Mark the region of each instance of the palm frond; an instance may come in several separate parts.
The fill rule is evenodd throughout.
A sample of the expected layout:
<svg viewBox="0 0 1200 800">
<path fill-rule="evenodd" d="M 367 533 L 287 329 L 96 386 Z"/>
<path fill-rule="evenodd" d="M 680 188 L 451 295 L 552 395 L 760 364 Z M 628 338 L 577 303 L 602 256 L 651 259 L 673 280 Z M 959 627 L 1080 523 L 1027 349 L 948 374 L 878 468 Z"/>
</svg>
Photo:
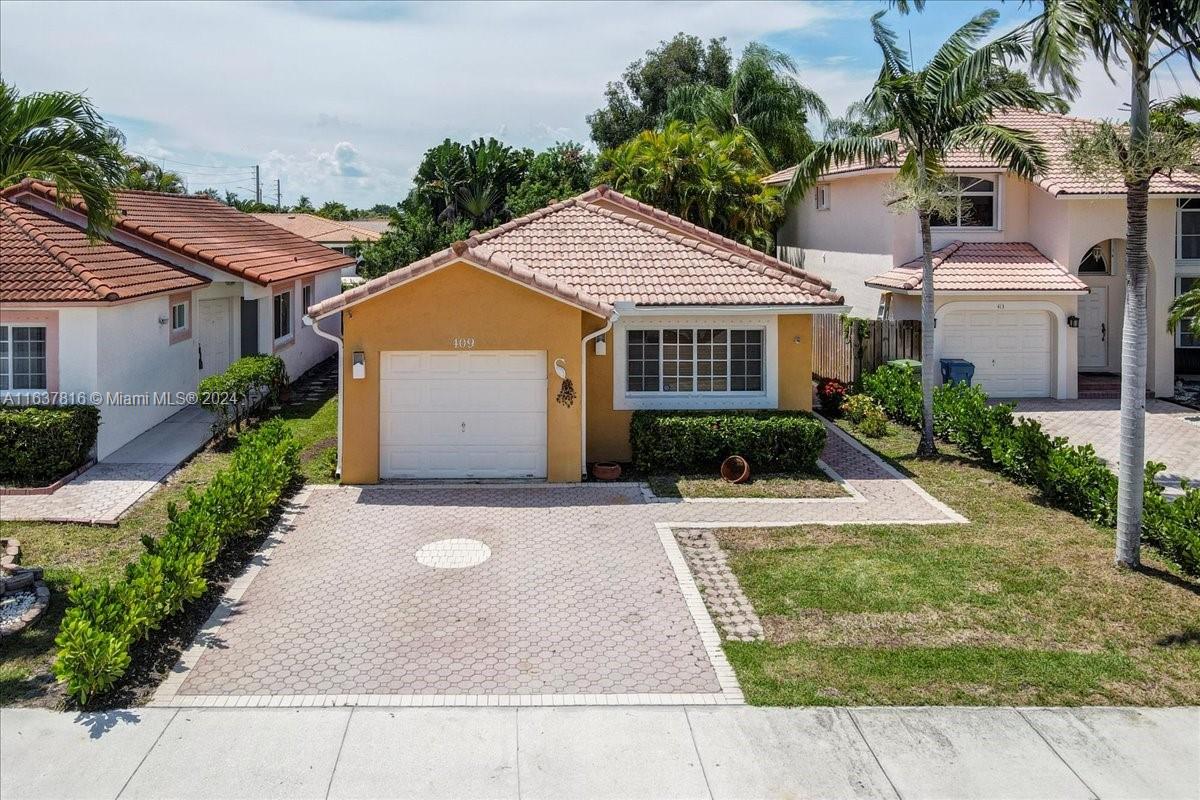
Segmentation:
<svg viewBox="0 0 1200 800">
<path fill-rule="evenodd" d="M 1023 178 L 1030 179 L 1046 170 L 1047 158 L 1044 147 L 1033 135 L 1027 132 L 991 123 L 984 122 L 960 127 L 954 130 L 945 142 L 947 151 L 962 148 L 973 149 Z"/>
<path fill-rule="evenodd" d="M 819 143 L 796 167 L 795 173 L 783 192 L 786 204 L 794 202 L 806 194 L 831 167 L 861 162 L 867 165 L 880 165 L 895 159 L 898 150 L 897 141 L 877 137 L 859 136 Z"/>
<path fill-rule="evenodd" d="M 886 11 L 881 11 L 874 14 L 871 18 L 873 37 L 883 55 L 883 72 L 892 77 L 898 77 L 911 71 L 908 57 L 899 46 L 895 32 L 881 21 Z"/>
</svg>

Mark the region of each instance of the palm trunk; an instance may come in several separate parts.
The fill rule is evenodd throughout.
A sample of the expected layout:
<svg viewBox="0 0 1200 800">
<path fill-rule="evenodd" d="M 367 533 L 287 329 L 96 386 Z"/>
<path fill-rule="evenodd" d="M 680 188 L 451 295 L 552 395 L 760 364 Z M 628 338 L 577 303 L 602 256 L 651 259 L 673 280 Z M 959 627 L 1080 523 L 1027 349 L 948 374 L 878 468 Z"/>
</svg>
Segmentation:
<svg viewBox="0 0 1200 800">
<path fill-rule="evenodd" d="M 1125 296 L 1122 351 L 1120 429 L 1120 459 L 1118 475 L 1117 522 L 1115 562 L 1130 568 L 1139 566 L 1144 486 L 1144 439 L 1146 383 L 1148 255 L 1147 250 L 1147 214 L 1149 178 L 1127 182 L 1126 292 Z M 1136 50 L 1131 58 L 1132 91 L 1130 125 L 1130 153 L 1140 154 L 1149 133 L 1149 57 L 1148 46 Z M 1134 28 L 1141 30 L 1145 25 L 1143 3 L 1135 1 L 1132 5 Z"/>
<path fill-rule="evenodd" d="M 936 383 L 935 345 L 934 282 L 932 258 L 932 242 L 930 224 L 930 216 L 928 212 L 919 212 L 919 217 L 923 256 L 923 273 L 921 314 L 922 324 L 922 363 L 921 374 L 923 407 L 922 412 L 922 433 L 917 452 L 917 456 L 931 456 L 937 453 L 934 437 L 933 418 L 933 394 Z"/>
</svg>

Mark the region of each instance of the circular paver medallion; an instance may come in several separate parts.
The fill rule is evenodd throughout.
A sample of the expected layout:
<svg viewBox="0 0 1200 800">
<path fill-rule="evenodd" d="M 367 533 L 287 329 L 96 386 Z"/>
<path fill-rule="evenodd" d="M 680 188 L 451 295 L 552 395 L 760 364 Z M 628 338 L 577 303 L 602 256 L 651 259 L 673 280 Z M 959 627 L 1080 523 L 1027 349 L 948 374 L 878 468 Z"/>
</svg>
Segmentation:
<svg viewBox="0 0 1200 800">
<path fill-rule="evenodd" d="M 491 552 L 490 547 L 480 540 L 464 538 L 453 538 L 433 542 L 423 546 L 415 552 L 418 563 L 429 567 L 443 569 L 456 569 L 476 566 L 490 558 Z"/>
</svg>

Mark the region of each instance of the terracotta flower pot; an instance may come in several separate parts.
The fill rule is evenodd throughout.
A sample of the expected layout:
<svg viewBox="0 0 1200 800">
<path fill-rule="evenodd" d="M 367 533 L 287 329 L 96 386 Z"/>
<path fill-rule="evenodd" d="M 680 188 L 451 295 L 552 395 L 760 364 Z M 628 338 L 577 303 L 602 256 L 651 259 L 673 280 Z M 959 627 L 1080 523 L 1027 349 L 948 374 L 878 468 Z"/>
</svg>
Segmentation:
<svg viewBox="0 0 1200 800">
<path fill-rule="evenodd" d="M 620 465 L 614 462 L 600 462 L 593 465 L 592 472 L 594 478 L 603 481 L 611 481 L 616 480 L 621 476 L 622 470 Z"/>
<path fill-rule="evenodd" d="M 720 470 L 721 476 L 726 482 L 737 484 L 742 483 L 748 480 L 750 476 L 750 466 L 747 460 L 740 456 L 736 455 L 732 455 L 725 459 L 722 464 Z"/>
</svg>

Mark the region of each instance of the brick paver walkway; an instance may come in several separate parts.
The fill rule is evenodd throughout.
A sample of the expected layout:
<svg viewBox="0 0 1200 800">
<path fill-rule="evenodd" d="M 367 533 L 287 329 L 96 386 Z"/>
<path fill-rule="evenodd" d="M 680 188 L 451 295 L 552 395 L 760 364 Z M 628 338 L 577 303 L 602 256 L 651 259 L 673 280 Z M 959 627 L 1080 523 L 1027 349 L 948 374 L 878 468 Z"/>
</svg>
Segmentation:
<svg viewBox="0 0 1200 800">
<path fill-rule="evenodd" d="M 261 560 L 265 565 L 229 598 L 156 696 L 156 705 L 493 704 L 740 702 L 742 697 L 671 530 L 743 525 L 893 521 L 920 523 L 957 522 L 963 519 L 836 430 L 822 458 L 849 482 L 854 495 L 833 499 L 646 503 L 640 485 L 314 487 L 290 527 Z M 486 543 L 491 555 L 472 567 L 438 569 L 418 562 L 417 550 L 448 538 Z M 479 553 L 459 544 L 449 555 L 479 558 Z"/>
<path fill-rule="evenodd" d="M 1016 414 L 1039 421 L 1047 433 L 1065 437 L 1074 444 L 1092 444 L 1097 454 L 1115 469 L 1119 462 L 1119 400 L 1113 399 L 1066 401 L 1044 400 L 1018 400 Z M 1200 483 L 1200 412 L 1161 400 L 1148 400 L 1146 407 L 1145 430 L 1145 460 L 1163 462 L 1167 468 L 1160 476 L 1160 482 L 1176 486 L 1181 478 Z"/>
</svg>

